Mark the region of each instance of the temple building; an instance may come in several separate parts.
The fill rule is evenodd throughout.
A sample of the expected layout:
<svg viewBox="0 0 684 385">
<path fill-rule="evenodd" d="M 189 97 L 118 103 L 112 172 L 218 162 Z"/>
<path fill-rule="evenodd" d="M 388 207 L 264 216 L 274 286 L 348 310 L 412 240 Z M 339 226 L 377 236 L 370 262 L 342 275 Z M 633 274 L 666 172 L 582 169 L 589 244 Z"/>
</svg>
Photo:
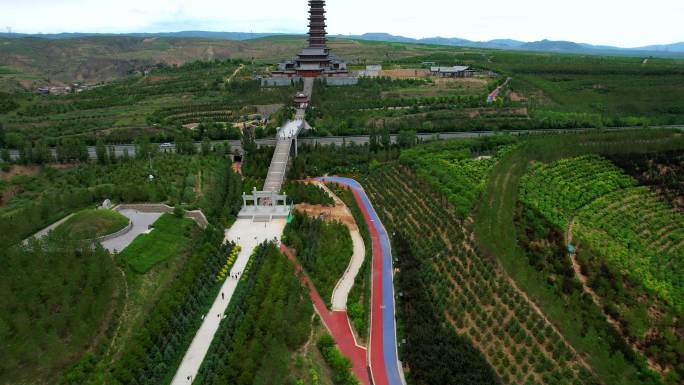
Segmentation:
<svg viewBox="0 0 684 385">
<path fill-rule="evenodd" d="M 324 77 L 328 78 L 337 77 L 350 77 L 346 62 L 333 54 L 327 46 L 326 29 L 325 0 L 310 0 L 308 46 L 301 51 L 296 58 L 279 64 L 277 70 L 272 72 L 273 78 L 279 78 Z"/>
</svg>

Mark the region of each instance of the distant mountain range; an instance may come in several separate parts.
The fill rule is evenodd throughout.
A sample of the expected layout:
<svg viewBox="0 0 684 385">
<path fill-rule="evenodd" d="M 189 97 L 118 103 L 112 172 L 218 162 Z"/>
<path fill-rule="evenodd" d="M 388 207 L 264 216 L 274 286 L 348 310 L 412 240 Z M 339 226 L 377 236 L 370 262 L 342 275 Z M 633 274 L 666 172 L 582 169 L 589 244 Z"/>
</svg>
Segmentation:
<svg viewBox="0 0 684 385">
<path fill-rule="evenodd" d="M 595 45 L 565 41 L 558 41 L 544 40 L 532 42 L 527 42 L 509 39 L 498 39 L 486 41 L 472 41 L 468 39 L 436 37 L 419 39 L 382 33 L 368 33 L 361 35 L 337 35 L 332 37 L 336 38 L 391 42 L 429 44 L 478 48 L 550 52 L 603 55 L 647 56 L 684 57 L 684 42 L 662 45 L 655 45 L 633 48 L 623 48 L 611 46 Z M 7 38 L 14 38 L 29 37 L 51 39 L 57 39 L 78 38 L 96 36 L 166 37 L 179 38 L 197 38 L 231 40 L 247 40 L 273 36 L 287 35 L 280 33 L 215 32 L 201 31 L 180 31 L 182 32 L 154 33 L 106 34 L 78 33 L 41 34 L 16 34 L 0 33 L 0 37 Z"/>
<path fill-rule="evenodd" d="M 79 38 L 88 37 L 108 37 L 106 36 L 123 37 L 127 36 L 134 37 L 159 37 L 192 38 L 217 39 L 228 40 L 237 40 L 237 41 L 261 38 L 270 36 L 287 35 L 280 33 L 262 33 L 240 32 L 222 32 L 200 31 L 182 31 L 180 32 L 148 33 L 103 34 L 99 33 L 67 33 L 45 34 L 0 33 L 0 38 L 23 38 L 30 37 L 34 38 L 57 39 Z"/>
<path fill-rule="evenodd" d="M 384 33 L 368 33 L 361 35 L 339 35 L 335 37 L 377 41 L 431 44 L 480 48 L 550 52 L 569 53 L 643 56 L 684 56 L 684 42 L 665 45 L 656 45 L 633 48 L 623 48 L 611 46 L 603 46 L 563 41 L 544 40 L 533 42 L 526 42 L 509 39 L 498 39 L 486 41 L 474 41 L 458 38 L 448 38 L 438 37 L 418 39 Z"/>
</svg>

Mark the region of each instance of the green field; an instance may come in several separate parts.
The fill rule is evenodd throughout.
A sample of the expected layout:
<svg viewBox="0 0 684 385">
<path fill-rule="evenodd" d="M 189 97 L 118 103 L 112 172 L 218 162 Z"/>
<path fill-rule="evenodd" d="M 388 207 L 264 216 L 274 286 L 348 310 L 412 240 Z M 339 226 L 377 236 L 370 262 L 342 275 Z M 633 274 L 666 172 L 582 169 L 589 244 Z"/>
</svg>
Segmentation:
<svg viewBox="0 0 684 385">
<path fill-rule="evenodd" d="M 91 209 L 78 212 L 57 228 L 56 231 L 64 232 L 68 236 L 75 239 L 92 239 L 111 234 L 121 230 L 128 225 L 129 221 L 126 217 L 113 210 L 97 209 Z"/>
<path fill-rule="evenodd" d="M 119 259 L 136 273 L 144 274 L 157 264 L 164 261 L 174 255 L 183 253 L 185 248 L 190 244 L 193 229 L 196 225 L 192 220 L 186 219 L 180 219 L 169 214 L 164 214 L 154 223 L 152 231 L 148 234 L 141 234 L 125 249 L 119 254 Z"/>
</svg>

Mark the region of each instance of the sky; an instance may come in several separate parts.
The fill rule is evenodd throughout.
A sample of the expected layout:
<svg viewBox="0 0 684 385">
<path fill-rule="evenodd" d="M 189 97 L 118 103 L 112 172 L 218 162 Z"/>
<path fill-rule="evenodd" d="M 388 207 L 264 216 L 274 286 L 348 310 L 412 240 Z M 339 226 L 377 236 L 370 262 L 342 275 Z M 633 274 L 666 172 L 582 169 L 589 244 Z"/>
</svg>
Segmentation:
<svg viewBox="0 0 684 385">
<path fill-rule="evenodd" d="M 545 39 L 627 47 L 684 42 L 684 0 L 514 0 L 463 1 L 445 0 L 420 1 L 398 0 L 328 0 L 328 33 L 333 34 L 360 34 L 368 32 L 383 32 L 417 38 L 441 36 L 462 38 L 478 41 L 502 38 L 530 41 Z M 194 30 L 235 32 L 305 33 L 307 28 L 307 0 L 115 0 L 0 0 L 0 30 L 26 33 L 48 33 L 71 32 L 104 33 L 167 32 Z"/>
</svg>

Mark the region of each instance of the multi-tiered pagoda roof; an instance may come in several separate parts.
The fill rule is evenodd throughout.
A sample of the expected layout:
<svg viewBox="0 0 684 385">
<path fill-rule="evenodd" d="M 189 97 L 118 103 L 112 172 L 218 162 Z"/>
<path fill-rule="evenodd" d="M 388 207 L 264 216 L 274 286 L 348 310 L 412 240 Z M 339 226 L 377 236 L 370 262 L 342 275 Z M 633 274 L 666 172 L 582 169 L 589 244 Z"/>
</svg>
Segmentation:
<svg viewBox="0 0 684 385">
<path fill-rule="evenodd" d="M 349 76 L 345 62 L 332 54 L 327 46 L 325 0 L 309 0 L 309 22 L 308 47 L 303 49 L 295 59 L 279 64 L 278 69 L 271 74 L 275 77 L 317 77 L 324 76 L 328 77 L 343 76 Z"/>
</svg>

